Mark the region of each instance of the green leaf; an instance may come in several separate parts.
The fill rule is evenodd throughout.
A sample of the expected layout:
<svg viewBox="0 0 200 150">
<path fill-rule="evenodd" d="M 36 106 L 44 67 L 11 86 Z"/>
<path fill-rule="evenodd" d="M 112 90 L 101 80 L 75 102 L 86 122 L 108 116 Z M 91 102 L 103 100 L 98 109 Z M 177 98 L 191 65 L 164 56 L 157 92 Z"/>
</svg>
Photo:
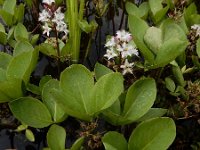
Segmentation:
<svg viewBox="0 0 200 150">
<path fill-rule="evenodd" d="M 29 38 L 29 34 L 26 28 L 23 24 L 20 23 L 19 22 L 15 28 L 14 32 L 14 36 L 17 41 L 22 41 L 20 40 L 24 41 L 22 40 L 28 40 Z"/>
<path fill-rule="evenodd" d="M 13 25 L 13 15 L 6 11 L 2 9 L 0 9 L 0 14 L 3 20 L 6 25 L 11 26 Z"/>
<path fill-rule="evenodd" d="M 146 34 L 144 36 L 144 41 L 148 47 L 148 48 L 152 50 L 152 53 L 153 51 L 155 55 L 159 50 L 163 42 L 162 39 L 162 33 L 161 29 L 154 27 L 149 27 L 151 28 L 147 29 Z"/>
<path fill-rule="evenodd" d="M 156 149 L 162 150 L 166 150 L 172 143 L 175 138 L 176 134 L 176 129 L 175 124 L 173 120 L 169 118 L 156 118 L 140 123 L 132 133 L 129 140 L 128 145 L 128 149 L 131 150 L 158 150 Z"/>
<path fill-rule="evenodd" d="M 20 79 L 11 79 L 7 81 L 4 81 L 0 82 L 0 103 L 7 102 L 8 102 L 15 99 L 23 96 L 22 85 L 22 80 Z"/>
<path fill-rule="evenodd" d="M 167 11 L 169 10 L 169 6 L 166 6 L 166 7 L 157 12 L 153 17 L 153 19 L 156 24 L 160 22 L 166 15 Z"/>
<path fill-rule="evenodd" d="M 137 120 L 137 122 L 140 122 L 145 121 L 149 119 L 160 117 L 161 117 L 165 114 L 167 113 L 167 109 L 157 108 L 151 108 L 146 114 Z"/>
<path fill-rule="evenodd" d="M 0 24 L 0 31 L 5 33 L 5 29 L 3 24 L 1 22 Z"/>
<path fill-rule="evenodd" d="M 179 66 L 174 66 L 173 64 L 172 69 L 172 71 L 177 83 L 181 86 L 184 87 L 186 84 L 184 80 L 183 74 Z"/>
<path fill-rule="evenodd" d="M 5 29 L 3 25 L 0 23 L 0 44 L 1 44 L 5 45 L 7 42 L 7 34 L 5 33 Z"/>
<path fill-rule="evenodd" d="M 53 90 L 57 100 L 61 103 L 62 103 L 65 109 L 66 113 L 77 118 L 89 121 L 98 113 L 103 110 L 111 106 L 117 99 L 123 90 L 123 78 L 121 74 L 117 73 L 110 73 L 101 77 L 95 85 L 94 84 L 94 80 L 92 75 L 91 72 L 82 65 L 71 65 L 71 66 L 64 70 L 61 74 L 60 82 L 60 86 L 61 90 Z M 90 92 L 87 91 L 90 90 Z"/>
<path fill-rule="evenodd" d="M 60 82 L 60 87 L 62 91 L 64 99 L 62 101 L 66 109 L 67 114 L 71 115 L 78 118 L 86 120 L 90 120 L 88 106 L 89 106 L 91 101 L 90 102 L 91 96 L 91 92 L 89 92 L 87 91 L 93 89 L 94 84 L 94 80 L 92 75 L 90 71 L 83 66 L 81 65 L 72 65 L 66 69 L 61 73 Z M 82 115 L 86 116 L 84 118 L 82 117 L 80 118 L 81 114 Z"/>
<path fill-rule="evenodd" d="M 129 15 L 128 20 L 130 30 L 134 38 L 134 41 L 136 45 L 141 52 L 145 59 L 146 60 L 150 62 L 151 63 L 153 63 L 154 58 L 154 54 L 151 51 L 145 44 L 143 40 L 144 36 L 146 32 L 149 27 L 145 21 L 133 15 Z"/>
<path fill-rule="evenodd" d="M 163 41 L 165 42 L 171 39 L 172 39 L 176 38 L 181 40 L 183 41 L 187 41 L 187 37 L 185 33 L 182 28 L 178 25 L 172 20 L 170 19 L 166 19 L 161 25 L 161 27 L 160 27 L 163 33 Z"/>
<path fill-rule="evenodd" d="M 48 145 L 51 150 L 65 150 L 65 144 L 66 136 L 66 132 L 64 128 L 60 126 L 54 124 L 54 125 L 51 126 L 47 134 L 47 141 Z"/>
<path fill-rule="evenodd" d="M 162 9 L 163 9 L 163 8 L 162 4 L 163 0 L 149 0 L 149 3 L 150 9 L 153 14 L 154 15 Z"/>
<path fill-rule="evenodd" d="M 50 75 L 46 75 L 42 77 L 39 83 L 40 92 L 41 91 L 42 91 L 44 86 L 45 86 L 46 83 L 52 79 L 52 76 Z"/>
<path fill-rule="evenodd" d="M 55 122 L 60 122 L 66 119 L 67 117 L 67 115 L 66 115 L 64 110 L 60 103 L 57 102 L 59 101 L 56 101 L 53 93 L 52 92 L 53 89 L 59 89 L 59 82 L 57 80 L 53 79 L 50 80 L 44 85 L 42 91 L 42 99 L 45 104 L 49 110 L 51 114 L 54 121 Z"/>
<path fill-rule="evenodd" d="M 92 30 L 92 26 L 86 21 L 88 20 L 80 20 L 82 21 L 79 20 L 78 24 L 79 22 L 79 26 L 81 29 L 82 30 L 87 33 L 90 33 Z"/>
<path fill-rule="evenodd" d="M 28 125 L 29 126 L 36 128 L 43 128 L 49 126 L 52 122 L 51 118 L 51 114 L 50 113 L 46 107 L 42 102 L 37 99 L 30 97 L 23 97 L 10 102 L 9 105 L 10 108 L 14 116 L 20 121 Z"/>
<path fill-rule="evenodd" d="M 9 29 L 7 37 L 8 42 L 9 40 L 13 40 L 14 38 L 14 34 L 15 26 L 13 26 Z"/>
<path fill-rule="evenodd" d="M 123 125 L 127 123 L 127 122 L 129 123 L 130 121 L 122 116 L 121 113 L 121 105 L 120 100 L 117 100 L 112 106 L 102 112 L 103 116 L 104 119 L 111 124 L 116 126 L 121 125 Z"/>
<path fill-rule="evenodd" d="M 7 77 L 8 79 L 12 78 L 16 78 L 23 79 L 26 85 L 28 83 L 30 76 L 35 67 L 37 63 L 38 55 L 38 51 L 36 50 L 33 51 L 30 51 L 24 52 L 14 57 L 13 58 L 8 66 L 7 71 Z"/>
<path fill-rule="evenodd" d="M 127 13 L 131 15 L 134 15 L 138 17 L 141 17 L 142 14 L 141 14 L 139 9 L 134 3 L 127 1 L 125 5 Z"/>
<path fill-rule="evenodd" d="M 134 15 L 140 18 L 144 18 L 144 20 L 147 16 L 149 10 L 149 6 L 147 2 L 144 2 L 138 7 L 133 3 L 127 1 L 125 6 L 126 8 L 127 13 L 131 15 Z"/>
<path fill-rule="evenodd" d="M 54 48 L 51 44 L 45 43 L 41 43 L 43 44 L 40 44 L 37 48 L 39 51 L 48 56 L 57 56 L 56 48 L 55 50 Z"/>
<path fill-rule="evenodd" d="M 123 135 L 117 132 L 113 131 L 110 131 L 104 135 L 102 139 L 102 141 L 106 150 L 126 150 L 128 149 L 128 145 L 126 140 Z"/>
<path fill-rule="evenodd" d="M 175 39 L 173 38 L 165 42 L 164 43 L 161 47 L 157 55 L 155 60 L 154 65 L 152 68 L 163 67 L 172 61 L 176 59 L 175 58 L 184 52 L 188 44 L 188 42 L 179 40 L 180 39 Z"/>
<path fill-rule="evenodd" d="M 33 51 L 34 49 L 33 47 L 29 42 L 25 41 L 18 41 L 15 46 L 13 53 L 13 56 L 16 56 L 23 53 L 24 52 Z"/>
<path fill-rule="evenodd" d="M 92 98 L 90 102 L 89 104 L 88 102 L 89 112 L 90 113 L 92 114 L 98 112 L 107 108 L 111 106 L 118 98 L 123 91 L 124 87 L 123 86 L 123 78 L 121 74 L 119 73 L 110 73 L 106 75 L 105 75 L 98 80 L 94 87 L 94 89 L 92 92 Z"/>
<path fill-rule="evenodd" d="M 146 113 L 147 113 L 152 106 L 156 98 L 157 89 L 156 88 L 156 84 L 154 80 L 155 79 L 148 78 L 144 78 L 146 79 L 141 79 L 137 81 L 129 88 L 126 96 L 124 108 L 123 113 L 123 117 L 133 122 L 141 117 Z"/>
<path fill-rule="evenodd" d="M 166 77 L 165 80 L 166 87 L 170 92 L 174 92 L 176 88 L 176 86 L 174 82 L 170 77 Z"/>
<path fill-rule="evenodd" d="M 185 33 L 186 34 L 190 33 L 189 32 L 189 29 L 188 28 L 184 17 L 182 16 L 179 20 L 177 24 L 178 24 Z"/>
<path fill-rule="evenodd" d="M 23 22 L 25 10 L 24 8 L 24 4 L 20 3 L 22 4 L 20 4 L 16 7 L 14 16 L 16 20 L 16 22 Z"/>
<path fill-rule="evenodd" d="M 28 140 L 32 142 L 36 141 L 35 140 L 35 137 L 32 131 L 28 129 L 25 130 L 25 135 Z"/>
<path fill-rule="evenodd" d="M 190 21 L 191 15 L 196 14 L 197 14 L 197 8 L 195 4 L 196 3 L 194 3 L 190 4 L 187 8 L 184 9 L 184 17 L 187 25 L 189 28 L 192 24 L 193 25 L 191 21 L 190 23 L 191 19 Z"/>
<path fill-rule="evenodd" d="M 3 32 L 0 31 L 0 44 L 5 45 L 7 42 L 7 34 Z"/>
<path fill-rule="evenodd" d="M 80 150 L 84 142 L 84 137 L 79 137 L 81 138 L 77 139 L 70 149 L 71 150 Z"/>
<path fill-rule="evenodd" d="M 25 130 L 29 127 L 27 125 L 21 124 L 23 125 L 19 125 L 15 131 L 18 132 L 20 132 Z"/>
<path fill-rule="evenodd" d="M 16 0 L 5 0 L 4 4 L 3 5 L 3 10 L 4 10 L 13 15 L 14 15 L 14 12 L 16 4 Z"/>
<path fill-rule="evenodd" d="M 38 40 L 39 40 L 39 36 L 41 35 L 38 34 L 36 34 L 32 36 L 31 39 L 30 43 L 33 45 L 36 45 Z"/>
<path fill-rule="evenodd" d="M 90 21 L 92 22 L 88 23 L 87 20 L 80 20 L 82 21 L 79 20 L 78 24 L 79 22 L 79 26 L 81 29 L 82 30 L 87 33 L 94 32 L 98 26 L 98 24 L 94 21 Z"/>
<path fill-rule="evenodd" d="M 99 63 L 96 63 L 94 70 L 95 74 L 96 81 L 97 80 L 98 80 L 103 76 L 109 73 L 110 73 L 114 72 L 107 67 Z"/>
<path fill-rule="evenodd" d="M 149 4 L 150 8 L 153 18 L 154 23 L 156 24 L 158 23 L 163 19 L 167 12 L 169 8 L 169 4 L 168 3 L 166 7 L 163 7 L 163 3 L 162 5 L 163 0 L 149 0 Z"/>
<path fill-rule="evenodd" d="M 28 83 L 26 86 L 26 90 L 31 92 L 32 93 L 37 95 L 41 95 L 41 93 L 40 88 L 36 85 Z"/>
<path fill-rule="evenodd" d="M 12 58 L 12 56 L 6 53 L 2 52 L 0 52 L 0 68 L 5 69 L 6 70 L 8 65 Z"/>
<path fill-rule="evenodd" d="M 141 18 L 146 19 L 148 16 L 149 9 L 149 5 L 148 2 L 143 2 L 139 7 L 139 9 L 141 14 Z"/>
<path fill-rule="evenodd" d="M 119 100 L 115 102 L 112 106 L 104 111 L 103 112 L 103 116 L 106 121 L 113 125 L 123 125 L 131 123 L 135 121 L 140 121 L 140 120 L 149 118 L 161 115 L 161 111 L 159 115 L 159 111 L 155 110 L 155 111 L 150 109 L 150 108 L 152 104 L 155 99 L 155 96 L 149 97 L 150 96 L 146 96 L 146 98 L 142 98 L 144 92 L 144 94 L 148 92 L 146 92 L 142 91 L 146 87 L 148 88 L 150 93 L 155 93 L 152 95 L 156 95 L 156 91 L 155 82 L 153 79 L 149 78 L 145 79 L 143 79 L 139 80 L 132 85 L 133 86 L 129 88 L 127 94 L 125 101 L 125 104 L 123 112 L 121 114 L 121 107 L 123 107 L 123 104 L 124 102 L 121 101 L 121 105 Z M 124 113 L 125 109 L 127 109 L 126 111 L 128 112 L 129 110 L 132 111 L 127 117 Z M 138 97 L 135 99 L 135 103 L 134 101 L 134 97 Z M 128 109 L 127 107 L 129 104 L 130 108 Z M 129 99 L 127 97 L 129 93 Z M 146 83 L 148 86 L 145 85 L 145 81 Z M 133 87 L 135 88 L 133 91 Z M 119 97 L 123 97 L 123 95 Z M 130 100 L 132 98 L 133 98 L 131 101 Z M 149 83 L 147 82 L 148 80 L 149 82 Z M 128 99 L 129 101 L 129 102 L 127 101 Z M 142 105 L 140 103 L 141 101 Z"/>
</svg>

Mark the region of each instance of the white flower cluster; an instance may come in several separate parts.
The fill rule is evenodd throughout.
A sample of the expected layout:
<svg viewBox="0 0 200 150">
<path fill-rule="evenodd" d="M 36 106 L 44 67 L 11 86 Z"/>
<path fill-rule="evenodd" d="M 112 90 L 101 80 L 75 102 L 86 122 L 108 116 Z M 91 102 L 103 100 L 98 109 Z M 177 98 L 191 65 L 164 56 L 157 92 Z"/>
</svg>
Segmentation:
<svg viewBox="0 0 200 150">
<path fill-rule="evenodd" d="M 122 31 L 117 31 L 116 36 L 113 36 L 106 42 L 105 47 L 107 48 L 106 55 L 105 53 L 104 57 L 107 57 L 108 60 L 116 58 L 120 58 L 124 64 L 123 64 L 119 67 L 123 69 L 123 75 L 128 74 L 126 73 L 131 73 L 132 75 L 132 68 L 134 64 L 135 63 L 129 63 L 128 61 L 128 57 L 131 56 L 139 56 L 138 51 L 133 43 L 131 34 L 130 33 L 125 31 L 126 30 L 120 30 Z"/>
<path fill-rule="evenodd" d="M 200 25 L 198 24 L 194 24 L 195 25 L 191 26 L 191 30 L 192 29 L 196 31 L 196 37 L 200 37 Z"/>
<path fill-rule="evenodd" d="M 47 34 L 47 36 L 49 36 L 51 31 L 56 29 L 58 31 L 56 32 L 61 32 L 65 33 L 65 35 L 66 37 L 69 32 L 69 29 L 68 31 L 67 26 L 65 22 L 64 21 L 64 13 L 61 12 L 61 7 L 59 7 L 55 10 L 54 11 L 54 7 L 50 7 L 55 4 L 55 0 L 43 0 L 43 4 L 48 5 L 48 7 L 44 7 L 44 8 L 40 14 L 39 12 L 39 18 L 38 20 L 43 23 L 43 25 L 42 27 L 44 31 L 43 30 L 43 34 Z"/>
</svg>

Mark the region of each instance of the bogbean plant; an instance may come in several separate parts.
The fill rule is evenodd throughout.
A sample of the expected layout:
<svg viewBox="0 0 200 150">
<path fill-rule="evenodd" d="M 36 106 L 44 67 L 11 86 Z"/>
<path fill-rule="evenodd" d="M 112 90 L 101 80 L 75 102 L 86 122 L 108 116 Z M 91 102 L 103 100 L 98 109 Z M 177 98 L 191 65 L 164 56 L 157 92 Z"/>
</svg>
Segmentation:
<svg viewBox="0 0 200 150">
<path fill-rule="evenodd" d="M 125 150 L 157 149 L 164 150 L 168 148 L 174 140 L 176 135 L 176 128 L 173 119 L 166 117 L 161 117 L 169 110 L 161 108 L 156 108 L 155 102 L 167 103 L 166 95 L 172 96 L 177 97 L 177 105 L 184 103 L 187 104 L 183 109 L 190 113 L 187 109 L 190 105 L 197 105 L 199 100 L 199 93 L 194 93 L 195 89 L 199 88 L 199 82 L 192 80 L 185 80 L 184 75 L 198 71 L 200 67 L 199 59 L 200 55 L 200 15 L 198 15 L 195 3 L 185 1 L 181 3 L 169 0 L 165 1 L 159 0 L 149 0 L 138 6 L 131 2 L 126 2 L 126 9 L 128 16 L 128 20 L 129 32 L 124 30 L 117 31 L 115 35 L 109 36 L 105 45 L 106 52 L 103 57 L 107 63 L 107 67 L 99 63 L 96 63 L 93 73 L 84 66 L 80 64 L 72 64 L 61 72 L 59 79 L 55 79 L 50 76 L 43 76 L 38 86 L 34 85 L 30 82 L 31 74 L 34 70 L 37 64 L 39 52 L 56 59 L 58 63 L 68 61 L 75 63 L 79 62 L 81 37 L 81 32 L 94 33 L 98 25 L 92 20 L 89 24 L 84 18 L 85 0 L 69 0 L 43 0 L 41 4 L 38 21 L 40 24 L 43 36 L 47 37 L 43 43 L 37 44 L 40 35 L 37 34 L 33 35 L 23 24 L 23 18 L 26 5 L 33 6 L 32 1 L 27 0 L 25 3 L 16 3 L 16 0 L 0 0 L 1 5 L 0 14 L 3 22 L 0 25 L 0 42 L 4 48 L 0 54 L 0 102 L 9 104 L 10 109 L 13 114 L 22 124 L 15 130 L 19 132 L 25 130 L 26 135 L 29 140 L 34 141 L 34 135 L 28 127 L 39 128 L 49 127 L 47 138 L 48 149 L 55 150 L 65 150 L 66 133 L 65 128 L 58 124 L 66 120 L 68 116 L 73 117 L 83 123 L 88 121 L 91 125 L 95 124 L 91 132 L 82 133 L 80 138 L 72 145 L 71 150 L 84 149 L 84 145 L 91 145 L 91 141 L 87 139 L 92 137 L 93 143 L 97 139 L 102 142 L 106 150 L 110 150 L 114 149 Z M 98 123 L 94 122 L 100 119 L 105 120 L 107 123 L 117 127 L 133 124 L 137 125 L 128 139 L 124 137 L 123 132 L 111 131 L 104 131 L 107 133 L 91 133 L 96 127 Z M 162 94 L 161 90 L 165 91 L 166 96 Z M 102 10 L 106 10 L 108 6 L 111 2 Z M 102 5 L 106 2 L 100 1 Z M 139 75 L 138 72 L 144 73 Z M 173 111 L 177 111 L 172 107 Z"/>
</svg>

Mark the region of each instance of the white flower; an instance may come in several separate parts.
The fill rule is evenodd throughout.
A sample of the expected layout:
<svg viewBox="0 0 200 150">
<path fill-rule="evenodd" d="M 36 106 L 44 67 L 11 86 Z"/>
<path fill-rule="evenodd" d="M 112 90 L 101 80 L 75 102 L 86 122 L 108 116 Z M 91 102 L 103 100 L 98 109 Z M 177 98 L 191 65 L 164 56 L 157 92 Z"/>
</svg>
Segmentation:
<svg viewBox="0 0 200 150">
<path fill-rule="evenodd" d="M 122 58 L 128 58 L 126 57 L 134 55 L 138 56 L 138 51 L 132 44 L 128 44 L 124 42 L 124 43 L 121 44 L 123 45 L 118 45 L 117 47 L 117 51 L 121 52 Z"/>
<path fill-rule="evenodd" d="M 114 36 L 113 36 L 106 42 L 105 47 L 114 47 L 116 45 L 116 41 Z"/>
<path fill-rule="evenodd" d="M 198 24 L 194 24 L 196 25 L 191 26 L 191 29 L 196 30 L 196 37 L 199 36 L 200 36 L 200 25 Z"/>
<path fill-rule="evenodd" d="M 134 64 L 135 63 L 129 63 L 127 59 L 126 59 L 124 64 L 119 67 L 123 69 L 122 75 L 123 74 L 124 75 L 128 73 L 134 74 L 133 73 L 133 68 L 132 68 Z"/>
<path fill-rule="evenodd" d="M 69 32 L 68 28 L 67 30 L 67 25 L 63 22 L 58 22 L 60 23 L 56 25 L 56 30 L 60 32 L 63 32 L 67 35 Z"/>
<path fill-rule="evenodd" d="M 120 30 L 122 31 L 117 31 L 116 36 L 117 39 L 123 42 L 130 42 L 132 38 L 131 34 L 130 33 L 125 31 L 126 30 Z"/>
<path fill-rule="evenodd" d="M 134 55 L 138 56 L 138 50 L 131 44 L 121 44 L 124 46 L 124 50 L 121 52 L 122 58 L 128 58 L 126 57 Z"/>
<path fill-rule="evenodd" d="M 64 22 L 64 13 L 61 12 L 61 7 L 60 7 L 55 11 L 54 15 L 54 19 L 53 17 L 52 22 L 56 23 L 63 22 Z"/>
<path fill-rule="evenodd" d="M 47 23 L 46 22 L 44 26 L 42 26 L 44 30 L 43 33 L 43 34 L 47 34 L 48 37 L 50 33 L 50 31 L 53 29 L 49 27 Z"/>
<path fill-rule="evenodd" d="M 55 3 L 55 0 L 43 0 L 43 3 L 50 5 L 53 3 Z"/>
<path fill-rule="evenodd" d="M 191 25 L 191 29 L 192 29 L 196 30 L 200 28 L 200 25 L 196 24 L 195 23 L 192 27 Z"/>
<path fill-rule="evenodd" d="M 117 57 L 119 55 L 117 54 L 116 53 L 113 49 L 109 49 L 105 52 L 107 53 L 103 56 L 106 57 L 108 58 L 109 61 L 111 58 Z"/>
<path fill-rule="evenodd" d="M 44 8 L 40 14 L 39 12 L 39 16 L 38 20 L 42 22 L 48 22 L 49 21 L 51 16 L 47 10 L 45 9 Z"/>
</svg>

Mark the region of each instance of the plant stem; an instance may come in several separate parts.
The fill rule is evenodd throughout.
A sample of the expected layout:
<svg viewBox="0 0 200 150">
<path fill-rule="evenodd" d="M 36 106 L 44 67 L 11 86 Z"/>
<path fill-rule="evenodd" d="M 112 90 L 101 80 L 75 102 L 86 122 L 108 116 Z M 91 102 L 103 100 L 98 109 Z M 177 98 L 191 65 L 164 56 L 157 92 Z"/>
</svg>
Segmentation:
<svg viewBox="0 0 200 150">
<path fill-rule="evenodd" d="M 72 42 L 71 49 L 70 54 L 71 52 L 72 58 L 72 62 L 74 63 L 78 63 L 79 59 L 80 49 L 81 31 L 80 27 L 79 26 L 79 20 L 80 22 L 83 18 L 84 8 L 85 4 L 85 0 L 80 0 L 80 5 L 78 5 L 78 0 L 66 0 L 67 4 L 68 11 L 69 27 L 70 34 L 69 35 L 70 41 Z"/>
<path fill-rule="evenodd" d="M 90 33 L 90 37 L 87 47 L 84 58 L 84 60 L 85 62 L 89 53 L 92 41 L 92 38 L 94 33 L 92 33 L 94 32 Z"/>
<path fill-rule="evenodd" d="M 119 30 L 121 30 L 124 20 L 125 12 L 125 5 L 123 1 L 123 10 L 121 19 L 119 27 Z"/>
<path fill-rule="evenodd" d="M 57 57 L 58 55 L 57 59 L 58 71 L 58 75 L 59 75 L 61 71 L 60 68 L 60 55 L 61 57 L 60 52 L 59 42 L 58 33 L 56 28 L 54 25 L 54 29 L 56 37 L 56 43 Z"/>
</svg>

